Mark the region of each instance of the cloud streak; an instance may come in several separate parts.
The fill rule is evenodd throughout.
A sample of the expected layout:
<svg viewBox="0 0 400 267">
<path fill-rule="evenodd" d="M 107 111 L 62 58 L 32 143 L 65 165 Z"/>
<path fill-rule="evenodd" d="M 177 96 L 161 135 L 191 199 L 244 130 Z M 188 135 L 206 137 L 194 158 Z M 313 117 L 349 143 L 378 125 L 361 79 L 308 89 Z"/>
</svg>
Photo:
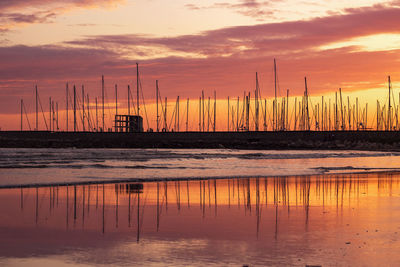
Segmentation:
<svg viewBox="0 0 400 267">
<path fill-rule="evenodd" d="M 0 47 L 0 74 L 1 104 L 5 106 L 25 88 L 32 88 L 37 82 L 46 93 L 64 95 L 63 87 L 65 82 L 85 83 L 90 88 L 99 89 L 99 77 L 105 73 L 108 82 L 127 85 L 135 79 L 134 69 L 136 60 L 140 59 L 144 89 L 148 97 L 153 97 L 154 79 L 160 80 L 160 87 L 164 95 L 195 97 L 203 89 L 213 90 L 218 89 L 218 96 L 241 95 L 243 90 L 254 90 L 254 72 L 259 71 L 264 95 L 272 95 L 272 58 L 278 58 L 279 86 L 283 92 L 289 88 L 292 95 L 302 93 L 304 75 L 310 78 L 309 87 L 312 94 L 330 91 L 340 87 L 346 90 L 374 88 L 381 86 L 388 74 L 400 74 L 400 61 L 399 50 L 385 51 L 364 51 L 359 47 L 346 47 L 338 49 L 320 50 L 321 46 L 357 37 L 385 33 L 400 33 L 400 9 L 382 6 L 348 10 L 345 14 L 307 20 L 247 26 L 232 27 L 195 34 L 172 37 L 158 37 L 139 35 L 115 35 L 91 36 L 59 45 L 31 47 L 25 46 Z"/>
<path fill-rule="evenodd" d="M 237 13 L 246 16 L 255 18 L 259 20 L 263 20 L 268 17 L 272 17 L 274 15 L 274 11 L 271 6 L 271 2 L 279 2 L 283 0 L 268 1 L 248 0 L 241 0 L 235 4 L 225 2 L 219 3 L 215 3 L 211 5 L 207 6 L 202 6 L 194 4 L 186 4 L 185 7 L 190 10 L 216 9 L 228 9 L 233 10 Z"/>
<path fill-rule="evenodd" d="M 58 16 L 74 9 L 81 8 L 94 8 L 98 7 L 105 8 L 109 8 L 124 2 L 123 0 L 2 0 L 0 3 L 0 23 L 3 24 L 3 28 L 9 30 L 18 26 L 27 24 L 44 23 L 50 23 Z"/>
<path fill-rule="evenodd" d="M 45 8 L 57 6 L 64 6 L 87 7 L 108 7 L 123 2 L 120 0 L 2 0 L 0 3 L 0 11 L 6 11 L 27 8 Z"/>
<path fill-rule="evenodd" d="M 121 50 L 121 54 L 128 53 L 135 57 L 146 56 L 154 58 L 152 54 L 146 54 L 146 49 L 142 48 L 152 47 L 159 50 L 164 50 L 166 54 L 170 52 L 181 53 L 188 53 L 204 58 L 234 56 L 239 58 L 244 57 L 274 56 L 304 53 L 317 50 L 321 46 L 336 42 L 346 41 L 352 38 L 384 33 L 399 33 L 400 15 L 400 8 L 376 7 L 347 10 L 348 14 L 311 19 L 313 20 L 263 24 L 259 25 L 231 27 L 217 30 L 209 31 L 198 34 L 173 37 L 156 37 L 137 35 L 118 35 L 92 36 L 82 39 L 68 42 L 68 44 L 86 47 L 107 48 L 117 52 Z"/>
</svg>

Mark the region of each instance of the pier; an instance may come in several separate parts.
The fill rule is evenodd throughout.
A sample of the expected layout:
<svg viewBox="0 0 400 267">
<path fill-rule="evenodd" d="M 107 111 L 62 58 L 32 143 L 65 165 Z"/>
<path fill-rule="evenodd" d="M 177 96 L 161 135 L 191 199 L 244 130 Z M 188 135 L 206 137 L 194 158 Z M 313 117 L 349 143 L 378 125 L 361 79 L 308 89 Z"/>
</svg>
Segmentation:
<svg viewBox="0 0 400 267">
<path fill-rule="evenodd" d="M 38 131 L 0 131 L 0 147 L 7 148 L 68 148 L 72 147 L 81 148 L 200 148 L 258 149 L 331 149 L 400 151 L 400 131 L 284 131 L 276 132 L 270 131 L 228 132 L 139 132 L 135 133 L 117 132 L 60 132 Z"/>
</svg>

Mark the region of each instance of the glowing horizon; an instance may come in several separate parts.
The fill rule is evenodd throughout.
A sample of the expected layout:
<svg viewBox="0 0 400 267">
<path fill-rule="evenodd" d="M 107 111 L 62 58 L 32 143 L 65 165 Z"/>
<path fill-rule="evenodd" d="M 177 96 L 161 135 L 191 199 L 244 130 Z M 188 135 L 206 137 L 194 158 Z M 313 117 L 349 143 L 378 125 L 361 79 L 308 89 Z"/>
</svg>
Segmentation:
<svg viewBox="0 0 400 267">
<path fill-rule="evenodd" d="M 133 92 L 136 78 L 135 62 L 139 62 L 141 67 L 141 79 L 145 100 L 150 103 L 155 99 L 155 80 L 159 80 L 161 93 L 171 101 L 179 95 L 182 99 L 190 98 L 194 103 L 203 89 L 210 96 L 216 89 L 218 101 L 226 101 L 227 97 L 242 96 L 244 91 L 253 93 L 255 88 L 255 72 L 258 72 L 263 96 L 269 99 L 273 96 L 273 59 L 277 58 L 278 68 L 279 96 L 286 96 L 286 90 L 290 89 L 290 96 L 302 96 L 304 88 L 304 76 L 309 79 L 310 95 L 316 98 L 322 95 L 330 96 L 340 88 L 354 100 L 357 94 L 361 102 L 370 104 L 372 116 L 377 100 L 384 103 L 386 90 L 380 91 L 387 88 L 387 75 L 392 77 L 396 106 L 400 74 L 399 41 L 400 1 L 339 1 L 323 3 L 315 2 L 306 3 L 286 0 L 267 2 L 252 0 L 238 0 L 221 3 L 213 0 L 204 1 L 200 4 L 190 1 L 179 0 L 168 3 L 160 0 L 141 2 L 126 0 L 73 0 L 39 0 L 17 1 L 5 0 L 0 5 L 0 84 L 0 126 L 2 130 L 19 130 L 20 99 L 24 99 L 28 113 L 33 113 L 34 86 L 38 85 L 44 103 L 50 97 L 59 103 L 61 112 L 65 107 L 65 83 L 83 85 L 93 101 L 100 92 L 100 78 L 103 73 L 107 79 L 108 101 L 113 104 L 113 86 L 117 83 L 121 91 L 121 108 L 126 108 L 126 87 L 129 83 Z M 218 113 L 223 114 L 218 128 L 223 129 L 226 119 L 224 112 L 226 104 L 222 104 Z"/>
</svg>

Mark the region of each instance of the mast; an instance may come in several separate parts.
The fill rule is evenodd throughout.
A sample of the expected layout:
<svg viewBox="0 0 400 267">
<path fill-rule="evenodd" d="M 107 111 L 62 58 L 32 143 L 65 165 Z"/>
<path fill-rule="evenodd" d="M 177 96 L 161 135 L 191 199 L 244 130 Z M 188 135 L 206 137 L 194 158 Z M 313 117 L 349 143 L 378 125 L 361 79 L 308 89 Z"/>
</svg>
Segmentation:
<svg viewBox="0 0 400 267">
<path fill-rule="evenodd" d="M 228 128 L 230 128 L 229 125 L 230 115 L 229 111 L 230 107 L 229 102 L 229 95 L 228 98 L 228 113 L 227 128 L 228 133 L 230 129 Z"/>
<path fill-rule="evenodd" d="M 88 131 L 91 131 L 91 128 L 93 128 L 90 122 L 90 105 L 89 94 L 87 94 L 87 119 L 88 127 Z"/>
<path fill-rule="evenodd" d="M 201 109 L 201 105 L 202 101 L 201 100 L 201 95 L 199 98 L 199 132 L 201 132 L 201 113 L 202 113 Z"/>
<path fill-rule="evenodd" d="M 177 108 L 177 132 L 179 132 L 179 128 L 180 120 L 179 115 L 180 117 L 180 113 L 179 106 L 180 108 L 179 101 L 179 94 L 177 98 L 177 104 L 176 102 Z"/>
<path fill-rule="evenodd" d="M 239 131 L 239 122 L 238 124 L 239 120 L 239 111 L 240 97 L 238 96 L 237 100 L 237 104 L 236 119 L 236 131 Z"/>
<path fill-rule="evenodd" d="M 337 92 L 335 92 L 335 130 L 338 130 L 338 111 L 337 96 Z"/>
<path fill-rule="evenodd" d="M 37 84 L 35 87 L 36 104 L 36 131 L 40 130 L 38 128 L 38 93 Z"/>
<path fill-rule="evenodd" d="M 289 111 L 288 113 L 289 105 L 289 89 L 287 89 L 287 93 L 286 108 L 286 123 L 285 130 L 290 130 L 288 129 L 289 127 L 288 115 Z"/>
<path fill-rule="evenodd" d="M 366 103 L 365 115 L 365 119 L 364 130 L 367 130 L 367 126 L 368 120 L 367 121 L 368 107 L 368 103 Z"/>
<path fill-rule="evenodd" d="M 321 119 L 322 117 L 321 126 L 321 130 L 324 131 L 324 96 L 322 96 L 321 103 L 322 103 L 321 116 L 322 114 Z"/>
<path fill-rule="evenodd" d="M 76 132 L 76 125 L 77 127 L 76 122 L 76 89 L 75 84 L 73 88 L 74 98 L 74 104 L 73 106 L 74 110 L 73 115 L 74 113 L 74 132 Z"/>
<path fill-rule="evenodd" d="M 58 131 L 59 130 L 58 117 L 59 119 L 58 114 L 58 102 L 56 102 L 56 126 L 57 126 L 56 130 Z"/>
<path fill-rule="evenodd" d="M 329 123 L 328 128 L 329 131 L 331 131 L 331 98 L 329 98 L 328 114 Z"/>
<path fill-rule="evenodd" d="M 21 117 L 20 120 L 21 118 L 20 125 L 20 130 L 23 131 L 23 99 L 21 99 L 20 102 L 20 113 Z"/>
<path fill-rule="evenodd" d="M 95 106 L 96 120 L 96 131 L 98 131 L 98 106 L 97 97 L 95 97 Z"/>
<path fill-rule="evenodd" d="M 52 104 L 51 97 L 49 97 L 49 130 L 51 133 L 52 129 Z"/>
<path fill-rule="evenodd" d="M 119 131 L 118 130 L 117 127 L 118 122 L 117 124 L 118 107 L 118 97 L 117 84 L 115 84 L 115 119 L 114 117 L 115 121 L 115 132 Z"/>
<path fill-rule="evenodd" d="M 51 108 L 52 106 L 52 118 L 53 128 L 52 128 L 54 132 L 55 130 L 55 114 L 54 101 L 50 102 L 52 103 Z"/>
<path fill-rule="evenodd" d="M 210 126 L 210 97 L 208 97 L 208 102 L 207 117 L 207 132 L 209 132 L 210 128 L 209 130 Z"/>
<path fill-rule="evenodd" d="M 241 114 L 241 129 L 244 130 L 246 129 L 244 129 L 246 126 L 245 119 L 246 115 L 245 117 L 246 105 L 246 93 L 244 90 L 243 95 L 242 111 Z"/>
<path fill-rule="evenodd" d="M 342 96 L 342 92 L 341 88 L 339 88 L 340 96 L 341 112 L 342 128 L 342 130 L 345 130 L 345 122 L 344 118 L 343 105 Z"/>
<path fill-rule="evenodd" d="M 189 110 L 189 98 L 187 98 L 187 106 L 186 121 L 186 132 L 188 132 L 188 124 Z"/>
<path fill-rule="evenodd" d="M 137 75 L 137 115 L 138 117 L 140 113 L 139 100 L 139 65 L 140 64 L 136 63 Z"/>
<path fill-rule="evenodd" d="M 214 121 L 213 130 L 215 133 L 216 129 L 216 92 L 214 89 Z"/>
<path fill-rule="evenodd" d="M 278 129 L 277 128 L 276 126 L 277 122 L 277 110 L 276 106 L 277 102 L 277 81 L 276 64 L 276 60 L 274 57 L 274 85 L 275 101 L 275 108 L 273 116 L 274 130 Z"/>
<path fill-rule="evenodd" d="M 204 121 L 205 117 L 204 119 L 205 112 L 204 105 L 204 90 L 202 90 L 202 130 L 204 133 L 205 124 L 205 119 Z"/>
<path fill-rule="evenodd" d="M 104 83 L 104 75 L 102 75 L 102 131 L 104 131 L 105 123 L 104 124 L 105 119 L 104 106 L 104 90 L 105 92 Z"/>
<path fill-rule="evenodd" d="M 391 107 L 391 79 L 389 75 L 388 78 L 388 82 L 389 96 L 388 94 L 389 98 L 388 115 L 388 126 L 389 130 L 392 130 L 392 122 L 391 118 L 392 120 Z"/>
<path fill-rule="evenodd" d="M 379 100 L 377 100 L 377 106 L 376 110 L 377 114 L 376 113 L 377 123 L 377 127 L 376 129 L 378 132 L 379 128 L 379 112 L 380 114 L 379 109 L 380 109 L 379 104 Z"/>
<path fill-rule="evenodd" d="M 268 130 L 267 129 L 267 121 L 266 123 L 267 119 L 267 101 L 268 100 L 264 99 L 264 131 Z"/>
<path fill-rule="evenodd" d="M 159 132 L 159 118 L 158 103 L 158 96 L 159 94 L 158 89 L 159 91 L 158 86 L 158 80 L 156 80 L 156 131 Z"/>
<path fill-rule="evenodd" d="M 68 83 L 66 83 L 66 130 L 68 133 L 68 123 L 69 107 L 68 102 L 69 92 Z"/>
<path fill-rule="evenodd" d="M 167 125 L 167 97 L 165 97 L 165 102 L 164 117 L 164 128 L 166 132 L 168 130 Z"/>
<path fill-rule="evenodd" d="M 296 129 L 297 125 L 297 98 L 295 98 L 294 114 L 294 131 L 296 131 L 297 127 Z"/>
<path fill-rule="evenodd" d="M 130 85 L 128 85 L 128 116 L 130 116 Z"/>
<path fill-rule="evenodd" d="M 258 131 L 259 129 L 259 112 L 258 99 L 259 89 L 258 78 L 258 74 L 256 71 L 256 82 L 255 99 L 255 131 Z"/>
<path fill-rule="evenodd" d="M 348 130 L 351 130 L 351 110 L 349 100 L 349 96 L 347 97 L 348 103 Z"/>
<path fill-rule="evenodd" d="M 304 80 L 305 78 L 305 98 L 306 106 L 305 104 L 306 118 L 306 130 L 310 130 L 309 115 L 308 98 L 308 90 L 307 83 L 307 79 L 305 76 Z"/>
<path fill-rule="evenodd" d="M 118 93 L 117 84 L 115 84 L 115 101 L 116 101 L 115 103 L 116 115 L 118 115 Z"/>
<path fill-rule="evenodd" d="M 83 125 L 82 127 L 84 132 L 85 130 L 85 100 L 84 87 L 82 84 L 82 120 Z"/>
<path fill-rule="evenodd" d="M 247 97 L 246 95 L 246 131 L 249 131 L 249 113 L 250 109 L 249 111 L 250 97 L 250 91 Z"/>
<path fill-rule="evenodd" d="M 357 128 L 357 132 L 359 129 L 359 108 L 358 101 L 358 97 L 356 97 L 356 118 Z"/>
</svg>

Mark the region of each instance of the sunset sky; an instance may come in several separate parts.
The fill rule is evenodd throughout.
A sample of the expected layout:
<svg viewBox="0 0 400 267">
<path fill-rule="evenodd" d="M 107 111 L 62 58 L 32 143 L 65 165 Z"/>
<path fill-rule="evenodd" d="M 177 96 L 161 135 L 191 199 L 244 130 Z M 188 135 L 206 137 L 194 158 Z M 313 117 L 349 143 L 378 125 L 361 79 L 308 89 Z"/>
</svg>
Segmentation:
<svg viewBox="0 0 400 267">
<path fill-rule="evenodd" d="M 126 87 L 129 83 L 133 88 L 136 77 L 135 63 L 139 61 L 145 99 L 150 102 L 155 98 L 155 80 L 159 79 L 161 94 L 172 100 L 179 94 L 182 99 L 199 97 L 202 89 L 210 96 L 216 89 L 218 98 L 243 96 L 243 91 L 255 91 L 255 72 L 259 72 L 262 95 L 270 98 L 273 94 L 273 59 L 276 58 L 278 66 L 279 95 L 285 95 L 288 88 L 291 95 L 302 95 L 304 88 L 304 75 L 308 78 L 310 95 L 328 94 L 341 87 L 345 93 L 356 91 L 362 101 L 377 102 L 375 96 L 383 97 L 387 87 L 387 76 L 391 75 L 396 95 L 400 77 L 400 1 L 352 1 L 276 0 L 268 1 L 246 0 L 219 1 L 211 0 L 172 0 L 0 0 L 0 129 L 18 129 L 19 102 L 22 97 L 29 112 L 34 112 L 34 85 L 38 85 L 43 102 L 47 103 L 50 96 L 59 103 L 60 107 L 65 107 L 65 83 L 80 85 L 84 84 L 92 99 L 101 95 L 101 74 L 105 75 L 108 97 L 112 103 L 115 82 L 121 88 L 121 98 L 126 97 Z"/>
</svg>

